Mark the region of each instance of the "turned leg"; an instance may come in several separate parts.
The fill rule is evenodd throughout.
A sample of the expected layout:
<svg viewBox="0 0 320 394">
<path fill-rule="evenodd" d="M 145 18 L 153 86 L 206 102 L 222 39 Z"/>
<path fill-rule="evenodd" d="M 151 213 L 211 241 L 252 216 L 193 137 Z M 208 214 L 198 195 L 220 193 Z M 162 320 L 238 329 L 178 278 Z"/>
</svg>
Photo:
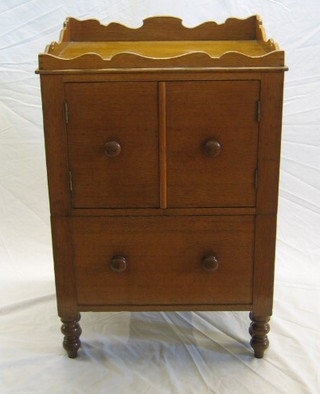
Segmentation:
<svg viewBox="0 0 320 394">
<path fill-rule="evenodd" d="M 69 358 L 73 358 L 77 357 L 77 352 L 80 347 L 81 343 L 79 338 L 81 334 L 81 328 L 78 322 L 79 322 L 80 318 L 80 314 L 77 314 L 74 320 L 66 320 L 62 318 L 61 320 L 63 324 L 62 323 L 61 331 L 64 335 L 63 346 L 66 351 L 67 351 L 68 355 Z"/>
<path fill-rule="evenodd" d="M 249 316 L 252 321 L 249 328 L 249 332 L 252 338 L 250 344 L 254 350 L 255 358 L 262 358 L 266 349 L 267 349 L 269 345 L 269 341 L 267 335 L 270 330 L 269 322 L 270 318 L 269 316 L 257 316 L 252 312 L 250 312 Z"/>
</svg>

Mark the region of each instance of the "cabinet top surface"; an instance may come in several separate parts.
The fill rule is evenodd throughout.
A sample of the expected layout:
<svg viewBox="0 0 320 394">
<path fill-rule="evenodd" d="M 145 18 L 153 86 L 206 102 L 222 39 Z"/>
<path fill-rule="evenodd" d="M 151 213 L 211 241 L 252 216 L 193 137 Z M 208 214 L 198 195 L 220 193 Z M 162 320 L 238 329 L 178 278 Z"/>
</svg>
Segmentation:
<svg viewBox="0 0 320 394">
<path fill-rule="evenodd" d="M 284 70 L 284 53 L 272 39 L 267 40 L 260 18 L 256 15 L 243 20 L 232 18 L 228 19 L 222 24 L 207 22 L 192 28 L 185 27 L 180 19 L 169 17 L 156 17 L 146 19 L 140 28 L 130 28 L 116 23 L 112 23 L 106 26 L 95 20 L 80 21 L 69 17 L 65 22 L 58 42 L 53 42 L 47 46 L 44 52 L 39 54 L 39 73 L 62 72 L 68 72 L 84 70 L 139 69 L 160 69 L 173 68 L 180 69 L 191 68 L 280 69 Z"/>
</svg>

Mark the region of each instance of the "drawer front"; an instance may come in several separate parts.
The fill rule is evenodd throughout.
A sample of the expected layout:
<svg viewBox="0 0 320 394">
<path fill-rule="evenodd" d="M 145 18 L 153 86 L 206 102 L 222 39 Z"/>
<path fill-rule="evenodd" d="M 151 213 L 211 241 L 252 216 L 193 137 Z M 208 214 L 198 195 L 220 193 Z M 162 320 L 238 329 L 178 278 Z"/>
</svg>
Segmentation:
<svg viewBox="0 0 320 394">
<path fill-rule="evenodd" d="M 143 207 L 159 207 L 159 175 L 157 84 L 150 82 L 106 82 L 104 83 L 65 83 L 65 90 L 66 100 L 68 107 L 68 142 L 69 164 L 72 175 L 72 204 L 74 208 Z"/>
<path fill-rule="evenodd" d="M 211 207 L 215 206 L 224 207 L 238 206 L 243 207 L 255 206 L 255 172 L 257 165 L 258 131 L 257 110 L 260 85 L 258 81 L 197 81 L 192 82 L 177 82 L 167 83 L 167 154 L 168 184 L 168 207 Z"/>
<path fill-rule="evenodd" d="M 128 305 L 239 304 L 248 304 L 252 302 L 253 247 L 254 241 L 254 216 L 228 217 L 193 217 L 127 217 L 73 218 L 73 237 L 76 278 L 78 290 L 78 305 Z"/>
</svg>

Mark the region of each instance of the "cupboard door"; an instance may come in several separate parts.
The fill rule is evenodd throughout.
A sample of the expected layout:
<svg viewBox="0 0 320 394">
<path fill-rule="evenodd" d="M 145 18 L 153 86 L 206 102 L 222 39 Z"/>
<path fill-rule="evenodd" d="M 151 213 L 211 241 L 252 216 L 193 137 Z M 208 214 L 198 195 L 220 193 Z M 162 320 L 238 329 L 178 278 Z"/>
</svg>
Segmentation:
<svg viewBox="0 0 320 394">
<path fill-rule="evenodd" d="M 257 103 L 259 99 L 260 85 L 258 81 L 193 81 L 191 82 L 170 82 L 166 83 L 167 123 L 167 157 L 168 207 L 250 207 L 255 206 L 255 173 L 257 166 L 258 134 Z"/>
<path fill-rule="evenodd" d="M 110 208 L 159 207 L 159 175 L 157 84 L 150 82 L 91 82 L 89 83 L 65 83 L 65 95 L 68 108 L 68 122 L 67 126 L 69 161 L 69 165 L 72 177 L 72 204 L 74 208 Z"/>
</svg>

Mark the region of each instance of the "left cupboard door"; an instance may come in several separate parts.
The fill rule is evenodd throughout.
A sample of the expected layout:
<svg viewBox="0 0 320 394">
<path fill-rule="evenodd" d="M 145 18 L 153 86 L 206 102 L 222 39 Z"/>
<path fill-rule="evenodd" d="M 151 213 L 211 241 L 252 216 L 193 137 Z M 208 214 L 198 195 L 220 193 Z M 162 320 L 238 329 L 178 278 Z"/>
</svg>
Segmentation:
<svg viewBox="0 0 320 394">
<path fill-rule="evenodd" d="M 149 82 L 95 82 L 75 83 L 65 83 L 65 94 L 67 113 L 67 124 L 69 167 L 72 178 L 72 208 L 152 208 L 159 207 L 159 168 L 158 135 L 157 83 Z"/>
</svg>

